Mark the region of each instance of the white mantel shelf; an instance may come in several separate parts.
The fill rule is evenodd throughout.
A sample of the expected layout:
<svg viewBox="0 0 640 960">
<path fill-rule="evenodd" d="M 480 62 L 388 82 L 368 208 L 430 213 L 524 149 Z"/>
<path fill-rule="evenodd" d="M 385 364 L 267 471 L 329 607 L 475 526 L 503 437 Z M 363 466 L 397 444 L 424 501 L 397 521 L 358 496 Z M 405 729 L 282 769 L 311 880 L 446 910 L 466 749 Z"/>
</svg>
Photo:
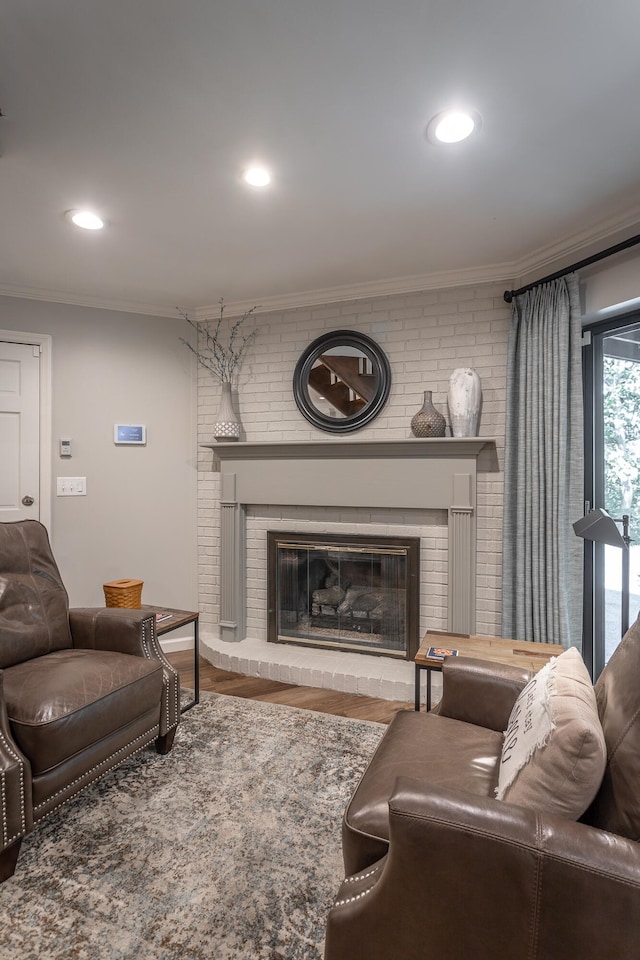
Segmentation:
<svg viewBox="0 0 640 960">
<path fill-rule="evenodd" d="M 347 440 L 349 439 L 275 442 L 265 441 L 203 443 L 201 447 L 213 450 L 216 458 L 221 460 L 328 459 L 388 459 L 411 458 L 443 458 L 452 459 L 476 457 L 485 446 L 495 446 L 495 439 L 482 437 L 460 438 L 447 437 L 426 439 L 418 438 L 367 440 Z"/>
<path fill-rule="evenodd" d="M 485 446 L 495 448 L 494 438 L 475 437 L 469 438 L 350 440 L 227 442 L 201 445 L 212 450 L 220 468 L 221 604 L 220 624 L 222 640 L 240 640 L 244 637 L 246 564 L 245 547 L 246 508 L 252 505 L 394 508 L 409 509 L 439 509 L 448 511 L 448 554 L 449 630 L 461 633 L 475 632 L 476 535 L 476 478 L 479 454 Z"/>
</svg>

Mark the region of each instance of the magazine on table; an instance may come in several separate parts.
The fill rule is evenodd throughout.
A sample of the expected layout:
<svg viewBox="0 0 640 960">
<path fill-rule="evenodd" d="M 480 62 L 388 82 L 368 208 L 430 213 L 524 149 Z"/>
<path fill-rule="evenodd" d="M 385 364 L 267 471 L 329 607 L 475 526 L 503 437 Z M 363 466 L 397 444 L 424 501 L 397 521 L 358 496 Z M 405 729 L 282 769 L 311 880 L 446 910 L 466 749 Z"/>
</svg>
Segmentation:
<svg viewBox="0 0 640 960">
<path fill-rule="evenodd" d="M 426 658 L 442 660 L 447 656 L 458 656 L 458 650 L 454 648 L 431 646 L 428 650 Z"/>
<path fill-rule="evenodd" d="M 159 623 L 165 620 L 169 619 L 174 615 L 169 612 L 165 611 L 161 612 L 157 612 L 155 616 L 156 616 L 156 622 Z"/>
</svg>

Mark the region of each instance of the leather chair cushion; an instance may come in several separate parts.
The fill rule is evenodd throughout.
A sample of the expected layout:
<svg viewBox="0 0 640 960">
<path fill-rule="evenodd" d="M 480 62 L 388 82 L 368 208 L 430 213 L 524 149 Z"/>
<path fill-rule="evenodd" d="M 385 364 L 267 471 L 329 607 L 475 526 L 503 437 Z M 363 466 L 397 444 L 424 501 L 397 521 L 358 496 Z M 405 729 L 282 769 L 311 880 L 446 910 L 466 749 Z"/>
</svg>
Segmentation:
<svg viewBox="0 0 640 960">
<path fill-rule="evenodd" d="M 630 628 L 612 656 L 595 685 L 595 694 L 607 748 L 607 763 L 601 787 L 592 805 L 584 817 L 585 822 L 636 841 L 640 840 L 640 616 Z"/>
<path fill-rule="evenodd" d="M 68 597 L 52 554 L 46 529 L 36 520 L 2 524 L 0 591 L 0 616 L 2 620 L 2 642 L 0 646 L 0 669 L 72 646 L 68 617 Z"/>
<path fill-rule="evenodd" d="M 58 651 L 8 668 L 3 672 L 4 690 L 10 724 L 16 742 L 31 764 L 33 776 L 38 776 L 103 739 L 155 707 L 159 721 L 163 682 L 162 667 L 159 662 L 116 652 L 76 649 Z"/>
<path fill-rule="evenodd" d="M 400 710 L 393 719 L 360 782 L 350 802 L 345 815 L 345 825 L 348 829 L 386 840 L 390 839 L 388 802 L 398 777 L 403 776 L 486 797 L 493 797 L 498 777 L 498 765 L 502 749 L 503 733 L 435 714 Z"/>
</svg>

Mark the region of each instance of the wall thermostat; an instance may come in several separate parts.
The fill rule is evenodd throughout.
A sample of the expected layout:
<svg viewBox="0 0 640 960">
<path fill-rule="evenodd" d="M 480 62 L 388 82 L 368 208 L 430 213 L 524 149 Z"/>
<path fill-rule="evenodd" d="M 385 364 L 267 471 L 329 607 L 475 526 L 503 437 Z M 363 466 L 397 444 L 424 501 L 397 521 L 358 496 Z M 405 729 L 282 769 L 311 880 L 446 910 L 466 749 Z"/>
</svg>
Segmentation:
<svg viewBox="0 0 640 960">
<path fill-rule="evenodd" d="M 146 445 L 146 427 L 143 425 L 117 424 L 114 427 L 114 444 L 141 445 Z"/>
</svg>

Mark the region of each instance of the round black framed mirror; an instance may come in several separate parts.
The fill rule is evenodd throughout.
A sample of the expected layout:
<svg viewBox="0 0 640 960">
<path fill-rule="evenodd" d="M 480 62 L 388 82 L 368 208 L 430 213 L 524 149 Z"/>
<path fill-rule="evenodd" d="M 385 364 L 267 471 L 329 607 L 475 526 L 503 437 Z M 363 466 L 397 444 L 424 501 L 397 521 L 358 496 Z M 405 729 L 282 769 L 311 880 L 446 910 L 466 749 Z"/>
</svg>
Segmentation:
<svg viewBox="0 0 640 960">
<path fill-rule="evenodd" d="M 391 382 L 391 372 L 388 359 L 380 346 L 366 335 L 349 330 L 337 330 L 326 334 L 313 341 L 301 355 L 295 369 L 293 381 L 294 398 L 303 416 L 319 429 L 332 433 L 346 433 L 359 429 L 371 421 L 380 413 L 388 398 Z"/>
</svg>

